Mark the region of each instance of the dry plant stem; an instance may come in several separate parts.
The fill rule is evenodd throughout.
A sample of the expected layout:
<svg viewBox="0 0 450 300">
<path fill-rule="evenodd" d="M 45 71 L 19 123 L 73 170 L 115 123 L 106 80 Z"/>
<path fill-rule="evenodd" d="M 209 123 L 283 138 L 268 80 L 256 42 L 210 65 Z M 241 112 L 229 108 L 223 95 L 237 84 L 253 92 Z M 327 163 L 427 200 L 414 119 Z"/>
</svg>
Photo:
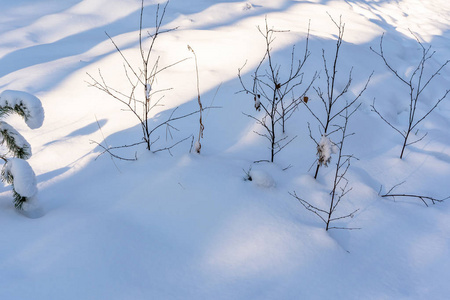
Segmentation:
<svg viewBox="0 0 450 300">
<path fill-rule="evenodd" d="M 351 108 L 362 95 L 367 88 L 373 73 L 369 77 L 360 93 L 352 100 L 348 102 L 344 105 L 340 105 L 340 99 L 347 93 L 352 82 L 352 70 L 350 70 L 348 79 L 344 87 L 339 94 L 336 94 L 335 86 L 337 78 L 338 68 L 338 62 L 345 29 L 345 25 L 340 18 L 338 23 L 329 15 L 332 21 L 338 30 L 338 35 L 336 43 L 336 47 L 332 66 L 330 71 L 325 54 L 325 49 L 322 50 L 322 56 L 327 84 L 326 95 L 324 93 L 319 87 L 314 87 L 315 90 L 324 107 L 326 116 L 325 120 L 319 118 L 318 114 L 309 107 L 306 102 L 303 102 L 314 118 L 318 121 L 321 134 L 327 136 L 331 134 L 330 129 L 335 119 L 345 111 Z M 316 180 L 321 164 L 318 160 L 314 176 Z M 318 142 L 315 140 L 310 131 L 310 136 L 318 146 Z"/>
<path fill-rule="evenodd" d="M 192 47 L 191 48 L 188 44 L 188 49 L 194 54 L 196 69 L 197 89 L 198 98 L 199 110 L 199 122 L 200 126 L 199 128 L 198 143 L 198 147 L 196 147 L 196 152 L 200 154 L 201 148 L 201 138 L 203 138 L 204 124 L 203 126 L 202 117 L 202 111 L 203 109 L 200 97 L 199 77 L 198 65 L 197 58 L 196 54 Z"/>
<path fill-rule="evenodd" d="M 258 26 L 258 30 L 265 40 L 265 52 L 261 60 L 253 73 L 253 84 L 251 89 L 246 87 L 242 78 L 242 70 L 245 66 L 238 69 L 238 76 L 243 89 L 239 92 L 244 92 L 253 96 L 256 111 L 262 111 L 262 116 L 245 115 L 255 120 L 263 128 L 263 132 L 255 132 L 259 135 L 267 139 L 270 144 L 270 158 L 268 161 L 273 162 L 276 155 L 294 139 L 284 135 L 286 127 L 286 122 L 293 114 L 301 102 L 301 100 L 308 91 L 317 77 L 317 73 L 314 74 L 312 80 L 304 89 L 299 98 L 293 95 L 303 82 L 304 72 L 303 74 L 302 69 L 310 54 L 308 49 L 309 41 L 309 27 L 306 40 L 305 51 L 303 59 L 295 60 L 295 46 L 292 50 L 289 72 L 286 78 L 281 79 L 281 66 L 274 61 L 272 55 L 272 45 L 275 39 L 275 34 L 287 32 L 269 28 L 266 17 L 264 29 Z M 281 126 L 282 136 L 278 137 L 277 126 Z"/>
<path fill-rule="evenodd" d="M 423 45 L 416 35 L 410 30 L 410 33 L 413 35 L 420 47 L 422 52 L 420 60 L 409 78 L 401 76 L 398 72 L 388 61 L 385 55 L 383 47 L 383 35 L 380 40 L 380 50 L 378 52 L 372 48 L 370 49 L 381 58 L 389 70 L 404 84 L 409 88 L 409 113 L 408 124 L 406 130 L 402 130 L 395 126 L 384 117 L 375 107 L 375 99 L 372 105 L 372 110 L 386 123 L 403 137 L 402 150 L 401 148 L 400 159 L 402 159 L 406 147 L 422 140 L 426 135 L 426 133 L 421 137 L 411 142 L 408 141 L 412 133 L 416 128 L 439 104 L 442 101 L 446 98 L 450 90 L 446 90 L 442 97 L 438 98 L 434 103 L 432 107 L 421 116 L 416 116 L 417 109 L 417 105 L 421 98 L 422 93 L 436 76 L 440 75 L 440 72 L 450 61 L 449 59 L 444 63 L 433 73 L 427 79 L 423 77 L 427 62 L 432 58 L 436 51 L 431 52 L 431 45 L 427 48 Z"/>
<path fill-rule="evenodd" d="M 131 147 L 135 146 L 139 144 L 143 144 L 145 142 L 142 142 L 130 145 L 126 145 L 115 147 L 106 147 L 96 141 L 90 140 L 90 142 L 95 144 L 99 146 L 103 149 L 103 152 L 102 152 L 98 155 L 96 159 L 106 153 L 108 153 L 111 157 L 116 158 L 121 160 L 130 161 L 136 161 L 137 159 L 137 157 L 133 158 L 129 158 L 121 157 L 117 155 L 110 151 L 113 150 L 123 148 Z"/>
</svg>

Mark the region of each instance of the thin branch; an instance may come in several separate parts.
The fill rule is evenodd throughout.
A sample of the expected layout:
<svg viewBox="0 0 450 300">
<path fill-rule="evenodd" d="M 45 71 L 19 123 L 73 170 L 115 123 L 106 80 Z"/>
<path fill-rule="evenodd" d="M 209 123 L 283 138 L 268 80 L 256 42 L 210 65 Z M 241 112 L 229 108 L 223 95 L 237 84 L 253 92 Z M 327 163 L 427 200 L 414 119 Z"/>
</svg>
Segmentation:
<svg viewBox="0 0 450 300">
<path fill-rule="evenodd" d="M 375 100 L 374 98 L 373 103 L 371 106 L 372 111 L 376 113 L 383 121 L 393 129 L 398 132 L 401 136 L 405 137 L 405 134 L 403 133 L 389 122 L 376 108 L 375 105 Z"/>
<path fill-rule="evenodd" d="M 104 151 L 99 154 L 96 159 L 102 155 L 106 153 L 107 153 L 112 157 L 122 160 L 129 161 L 136 161 L 138 157 L 132 158 L 133 159 L 121 157 L 111 152 L 111 150 L 122 148 L 132 147 L 137 145 L 145 143 L 144 141 L 130 145 L 126 145 L 115 147 L 106 147 L 95 141 L 91 140 L 90 141 L 90 142 L 97 145 L 103 149 Z"/>
<path fill-rule="evenodd" d="M 429 206 L 426 201 L 427 200 L 434 204 L 437 202 L 442 202 L 450 198 L 450 196 L 441 199 L 429 196 L 416 194 L 404 193 L 393 193 L 393 190 L 406 182 L 404 181 L 400 183 L 395 185 L 386 193 L 382 195 L 381 194 L 381 187 L 379 193 L 380 197 L 386 198 L 390 197 L 394 199 L 394 200 L 399 197 L 404 198 L 413 198 L 420 199 L 427 207 Z"/>
<path fill-rule="evenodd" d="M 194 135 L 191 135 L 175 143 L 170 146 L 158 149 L 152 152 L 155 153 L 163 151 L 168 151 L 168 153 L 172 156 L 174 155 L 171 153 L 171 149 L 178 145 L 179 144 L 187 140 L 193 136 Z"/>
</svg>

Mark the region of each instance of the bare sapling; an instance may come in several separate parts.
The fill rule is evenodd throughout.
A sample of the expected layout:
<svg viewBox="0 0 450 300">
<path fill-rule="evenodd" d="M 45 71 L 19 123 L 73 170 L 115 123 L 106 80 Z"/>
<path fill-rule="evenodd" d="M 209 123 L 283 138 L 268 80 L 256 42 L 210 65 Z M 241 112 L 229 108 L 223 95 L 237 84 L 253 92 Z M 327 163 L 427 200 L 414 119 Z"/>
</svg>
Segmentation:
<svg viewBox="0 0 450 300">
<path fill-rule="evenodd" d="M 315 142 L 317 151 L 317 164 L 314 177 L 316 179 L 321 166 L 327 166 L 331 159 L 331 154 L 335 152 L 331 137 L 333 133 L 339 130 L 339 126 L 335 127 L 335 119 L 339 117 L 343 112 L 352 108 L 365 91 L 369 83 L 373 73 L 370 75 L 361 91 L 350 101 L 345 100 L 347 94 L 352 83 L 352 69 L 350 70 L 348 78 L 343 88 L 339 91 L 336 89 L 339 56 L 343 40 L 345 25 L 340 17 L 338 24 L 330 15 L 332 21 L 338 30 L 336 45 L 334 56 L 331 66 L 328 64 L 324 49 L 322 49 L 322 56 L 326 80 L 326 93 L 319 87 L 313 87 L 322 103 L 325 110 L 324 118 L 318 111 L 314 111 L 308 103 L 307 99 L 304 99 L 303 102 L 312 115 L 317 121 L 319 125 L 319 130 L 321 138 L 318 140 L 314 137 L 310 127 L 310 137 Z"/>
<path fill-rule="evenodd" d="M 276 34 L 289 32 L 288 31 L 278 30 L 269 27 L 267 20 L 265 18 L 265 27 L 257 26 L 258 30 L 265 40 L 265 51 L 263 56 L 256 68 L 253 74 L 253 83 L 251 88 L 247 87 L 242 77 L 242 70 L 244 67 L 238 69 L 238 76 L 243 89 L 240 91 L 252 95 L 255 107 L 255 112 L 262 112 L 256 115 L 250 114 L 244 114 L 254 120 L 262 127 L 262 132 L 254 132 L 267 139 L 270 144 L 270 159 L 265 161 L 273 162 L 276 155 L 296 138 L 286 135 L 286 122 L 294 113 L 317 77 L 317 73 L 313 74 L 311 81 L 300 91 L 304 77 L 302 70 L 310 54 L 308 47 L 309 39 L 309 27 L 306 39 L 304 56 L 300 59 L 296 60 L 295 45 L 292 49 L 289 71 L 285 74 L 282 70 L 282 65 L 275 62 L 273 56 L 273 44 Z"/>
<path fill-rule="evenodd" d="M 349 182 L 346 175 L 351 165 L 351 160 L 355 158 L 353 155 L 344 154 L 343 149 L 346 138 L 354 134 L 347 131 L 348 122 L 350 118 L 357 110 L 359 106 L 350 111 L 349 113 L 348 108 L 340 115 L 343 119 L 343 125 L 332 125 L 337 128 L 334 131 L 340 133 L 340 140 L 334 145 L 337 149 L 337 161 L 336 161 L 331 191 L 330 192 L 330 203 L 328 208 L 322 208 L 303 198 L 297 195 L 295 191 L 289 194 L 296 198 L 303 206 L 303 207 L 317 216 L 324 222 L 326 231 L 330 229 L 359 229 L 355 228 L 342 226 L 336 226 L 332 225 L 333 222 L 349 218 L 353 218 L 355 214 L 359 209 L 354 210 L 350 213 L 336 216 L 336 211 L 343 198 L 353 189 L 349 186 Z"/>
<path fill-rule="evenodd" d="M 427 77 L 425 75 L 425 69 L 429 61 L 434 55 L 436 51 L 431 51 L 431 46 L 425 47 L 418 37 L 410 30 L 411 34 L 413 35 L 421 49 L 421 54 L 419 62 L 410 76 L 400 74 L 387 59 L 383 47 L 383 35 L 380 40 L 379 52 L 371 48 L 374 53 L 381 57 L 386 66 L 409 90 L 409 109 L 408 124 L 404 127 L 396 126 L 380 113 L 375 106 L 375 100 L 373 101 L 372 110 L 387 124 L 398 133 L 402 136 L 403 141 L 400 155 L 400 159 L 402 159 L 404 154 L 405 148 L 422 140 L 428 134 L 426 133 L 412 141 L 411 140 L 411 135 L 420 123 L 427 118 L 446 97 L 450 91 L 450 89 L 448 89 L 439 97 L 432 102 L 432 107 L 421 114 L 417 112 L 418 104 L 422 99 L 422 95 L 424 91 L 435 78 L 440 75 L 441 70 L 446 67 L 450 60 L 445 62 Z"/>
<path fill-rule="evenodd" d="M 122 58 L 124 63 L 124 72 L 129 84 L 129 90 L 125 91 L 119 90 L 108 84 L 99 69 L 99 80 L 88 74 L 91 79 L 90 85 L 102 91 L 126 106 L 127 110 L 139 121 L 142 132 L 142 141 L 126 145 L 114 147 L 105 147 L 98 143 L 94 142 L 105 149 L 100 155 L 106 152 L 115 157 L 111 151 L 115 149 L 145 144 L 147 150 L 154 152 L 165 151 L 170 152 L 171 149 L 183 141 L 187 140 L 190 136 L 176 142 L 166 147 L 155 148 L 154 144 L 160 139 L 160 136 L 156 136 L 156 132 L 164 126 L 169 133 L 171 129 L 177 129 L 171 124 L 173 122 L 198 113 L 199 111 L 192 112 L 178 116 L 174 116 L 177 108 L 173 110 L 168 119 L 155 125 L 151 125 L 150 117 L 155 108 L 164 106 L 162 102 L 166 92 L 172 88 L 160 89 L 155 88 L 158 75 L 172 67 L 186 60 L 184 59 L 175 62 L 164 66 L 160 65 L 161 57 L 154 54 L 155 45 L 159 37 L 163 34 L 176 30 L 178 28 L 163 29 L 162 24 L 169 1 L 163 6 L 157 5 L 155 21 L 155 26 L 152 33 L 148 32 L 144 35 L 143 24 L 144 0 L 142 0 L 141 5 L 139 28 L 139 50 L 140 64 L 134 66 L 124 54 L 112 38 L 107 34 L 108 37 Z M 200 111 L 205 110 L 201 106 Z"/>
</svg>

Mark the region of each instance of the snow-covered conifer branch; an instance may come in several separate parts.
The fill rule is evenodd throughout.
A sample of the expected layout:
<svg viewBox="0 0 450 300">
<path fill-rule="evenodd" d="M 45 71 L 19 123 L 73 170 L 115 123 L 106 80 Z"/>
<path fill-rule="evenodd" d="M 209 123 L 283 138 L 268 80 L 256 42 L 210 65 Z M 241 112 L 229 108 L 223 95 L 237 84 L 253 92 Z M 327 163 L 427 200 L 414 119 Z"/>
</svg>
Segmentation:
<svg viewBox="0 0 450 300">
<path fill-rule="evenodd" d="M 25 92 L 20 91 L 8 90 L 4 90 L 0 95 L 0 117 L 3 116 L 8 115 L 12 113 L 16 113 L 24 118 L 25 121 L 29 128 L 34 129 L 41 127 L 43 123 L 44 119 L 44 111 L 40 100 L 35 96 Z"/>
<path fill-rule="evenodd" d="M 31 147 L 29 143 L 25 139 L 18 131 L 4 121 L 0 121 L 0 133 L 1 139 L 0 144 L 2 145 L 6 144 L 7 149 L 14 155 L 12 156 L 23 159 L 27 159 L 31 157 Z"/>
<path fill-rule="evenodd" d="M 6 122 L 0 120 L 0 144 L 5 146 L 13 158 L 7 158 L 5 153 L 0 156 L 5 163 L 1 173 L 1 180 L 12 185 L 13 191 L 14 204 L 17 209 L 22 210 L 33 209 L 32 201 L 37 193 L 36 178 L 34 172 L 31 167 L 25 160 L 31 157 L 31 146 L 20 133 Z M 23 117 L 29 128 L 34 129 L 41 127 L 45 116 L 41 101 L 35 96 L 25 92 L 10 90 L 5 90 L 0 95 L 0 117 L 2 117 L 15 113 Z"/>
<path fill-rule="evenodd" d="M 12 158 L 7 160 L 7 161 L 3 167 L 1 174 L 2 178 L 2 181 L 6 182 L 12 185 L 13 189 L 14 203 L 15 207 L 20 210 L 24 208 L 23 206 L 26 202 L 37 194 L 37 188 L 36 177 L 34 172 L 30 165 L 25 160 L 18 158 Z"/>
</svg>

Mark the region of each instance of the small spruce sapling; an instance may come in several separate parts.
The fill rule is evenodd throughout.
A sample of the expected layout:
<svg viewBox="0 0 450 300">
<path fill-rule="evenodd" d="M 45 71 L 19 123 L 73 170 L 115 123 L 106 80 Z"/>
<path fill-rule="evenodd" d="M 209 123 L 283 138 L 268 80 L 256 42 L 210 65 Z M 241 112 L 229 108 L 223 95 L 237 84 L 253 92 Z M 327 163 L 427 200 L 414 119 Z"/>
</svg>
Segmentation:
<svg viewBox="0 0 450 300">
<path fill-rule="evenodd" d="M 0 154 L 0 158 L 5 162 L 1 174 L 2 181 L 12 185 L 13 189 L 14 204 L 17 210 L 31 210 L 33 207 L 33 203 L 37 193 L 37 189 L 35 173 L 26 160 L 32 156 L 31 146 L 21 134 L 6 122 L 0 120 L 0 144 L 6 148 L 6 153 Z M 15 113 L 24 118 L 25 122 L 31 130 L 41 127 L 44 119 L 44 111 L 40 100 L 36 97 L 26 92 L 7 90 L 0 93 L 0 118 Z"/>
</svg>

